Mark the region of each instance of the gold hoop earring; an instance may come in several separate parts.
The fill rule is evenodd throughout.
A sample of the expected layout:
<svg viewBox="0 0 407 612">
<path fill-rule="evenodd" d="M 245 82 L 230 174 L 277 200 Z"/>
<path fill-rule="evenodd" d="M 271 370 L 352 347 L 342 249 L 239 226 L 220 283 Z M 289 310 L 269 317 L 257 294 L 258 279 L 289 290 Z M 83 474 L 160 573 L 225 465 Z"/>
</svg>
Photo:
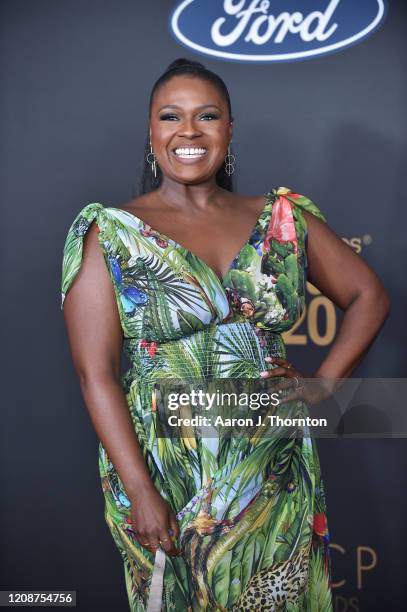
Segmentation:
<svg viewBox="0 0 407 612">
<path fill-rule="evenodd" d="M 225 169 L 226 173 L 230 176 L 235 170 L 234 164 L 236 159 L 235 155 L 231 154 L 230 151 L 230 143 L 228 146 L 228 152 L 226 156 L 225 157 Z"/>
<path fill-rule="evenodd" d="M 150 139 L 150 152 L 148 153 L 146 158 L 151 167 L 151 170 L 154 174 L 155 179 L 156 177 L 156 157 L 154 153 L 153 153 L 151 141 Z"/>
</svg>

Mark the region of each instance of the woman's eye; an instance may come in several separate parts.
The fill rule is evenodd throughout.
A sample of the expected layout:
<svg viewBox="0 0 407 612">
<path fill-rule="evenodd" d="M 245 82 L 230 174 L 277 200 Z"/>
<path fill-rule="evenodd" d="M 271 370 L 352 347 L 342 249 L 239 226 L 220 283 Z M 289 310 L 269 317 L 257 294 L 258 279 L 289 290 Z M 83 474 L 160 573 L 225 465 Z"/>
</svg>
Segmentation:
<svg viewBox="0 0 407 612">
<path fill-rule="evenodd" d="M 209 117 L 213 119 L 217 119 L 218 117 L 219 116 L 213 113 L 208 113 L 202 116 L 203 117 Z"/>
<path fill-rule="evenodd" d="M 177 117 L 173 114 L 168 114 L 170 113 L 166 114 L 160 116 L 160 120 L 164 120 L 168 119 L 172 117 Z"/>
<path fill-rule="evenodd" d="M 177 119 L 177 116 L 173 114 L 168 113 L 160 116 L 160 120 L 172 120 L 173 118 Z M 218 119 L 218 115 L 213 113 L 209 113 L 205 114 L 200 117 L 201 119 L 203 118 Z"/>
</svg>

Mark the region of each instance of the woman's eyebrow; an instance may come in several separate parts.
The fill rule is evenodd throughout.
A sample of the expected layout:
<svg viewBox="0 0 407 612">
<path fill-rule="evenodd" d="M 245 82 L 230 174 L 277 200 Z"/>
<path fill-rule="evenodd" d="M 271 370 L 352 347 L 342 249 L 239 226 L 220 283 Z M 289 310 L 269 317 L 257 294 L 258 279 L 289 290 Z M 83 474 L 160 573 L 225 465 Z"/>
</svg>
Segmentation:
<svg viewBox="0 0 407 612">
<path fill-rule="evenodd" d="M 214 104 L 204 104 L 206 105 L 201 105 L 195 108 L 198 110 L 199 109 L 207 108 L 209 107 L 216 108 L 220 111 L 222 110 L 216 105 Z M 172 104 L 168 104 L 163 106 L 158 109 L 158 112 L 165 108 L 170 108 L 178 109 L 183 108 L 177 105 Z"/>
</svg>

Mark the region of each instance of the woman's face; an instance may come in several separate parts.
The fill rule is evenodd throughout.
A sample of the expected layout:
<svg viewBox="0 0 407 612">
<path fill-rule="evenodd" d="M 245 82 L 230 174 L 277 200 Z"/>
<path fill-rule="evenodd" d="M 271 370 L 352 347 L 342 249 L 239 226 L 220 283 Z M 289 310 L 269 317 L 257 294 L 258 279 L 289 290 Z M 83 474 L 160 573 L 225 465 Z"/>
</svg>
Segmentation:
<svg viewBox="0 0 407 612">
<path fill-rule="evenodd" d="M 198 77 L 182 76 L 174 76 L 157 90 L 152 103 L 150 122 L 150 135 L 153 151 L 164 176 L 179 182 L 190 184 L 214 180 L 217 172 L 223 163 L 232 135 L 232 129 L 226 101 L 219 90 L 209 82 Z"/>
</svg>

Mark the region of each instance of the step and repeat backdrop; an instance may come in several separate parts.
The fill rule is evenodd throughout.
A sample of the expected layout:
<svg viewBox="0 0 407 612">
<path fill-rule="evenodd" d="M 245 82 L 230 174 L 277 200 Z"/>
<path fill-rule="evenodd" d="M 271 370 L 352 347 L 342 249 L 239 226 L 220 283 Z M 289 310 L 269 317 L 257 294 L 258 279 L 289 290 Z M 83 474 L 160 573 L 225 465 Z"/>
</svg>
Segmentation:
<svg viewBox="0 0 407 612">
<path fill-rule="evenodd" d="M 402 378 L 406 376 L 406 298 L 407 202 L 405 182 L 407 142 L 407 4 L 401 0 L 233 0 L 135 1 L 2 0 L 1 5 L 1 158 L 3 329 L 6 360 L 5 364 L 0 518 L 0 588 L 76 590 L 79 610 L 127 610 L 121 564 L 103 519 L 103 505 L 96 460 L 98 442 L 85 409 L 71 361 L 60 306 L 60 274 L 63 240 L 73 217 L 89 201 L 118 207 L 136 195 L 148 122 L 148 100 L 152 84 L 171 61 L 180 56 L 200 61 L 223 77 L 230 91 L 234 118 L 235 190 L 252 195 L 264 193 L 274 186 L 285 186 L 312 199 L 325 215 L 331 228 L 379 274 L 392 299 L 391 315 L 353 376 L 367 378 Z M 406 438 L 394 431 L 394 437 L 317 439 L 326 490 L 336 612 L 404 611 L 407 594 L 405 575 Z M 311 374 L 331 348 L 344 314 L 308 281 L 306 313 L 285 337 L 289 359 L 301 370 Z"/>
</svg>

